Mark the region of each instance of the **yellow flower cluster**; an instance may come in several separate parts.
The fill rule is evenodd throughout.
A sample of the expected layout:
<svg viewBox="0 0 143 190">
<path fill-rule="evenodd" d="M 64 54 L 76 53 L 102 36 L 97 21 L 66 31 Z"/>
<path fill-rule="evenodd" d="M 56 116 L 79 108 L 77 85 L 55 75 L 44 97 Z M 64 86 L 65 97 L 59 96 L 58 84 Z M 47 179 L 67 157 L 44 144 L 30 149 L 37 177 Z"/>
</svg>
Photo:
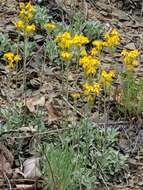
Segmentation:
<svg viewBox="0 0 143 190">
<path fill-rule="evenodd" d="M 30 24 L 30 22 L 33 16 L 34 11 L 33 7 L 30 2 L 26 4 L 22 3 L 20 3 L 20 15 L 19 13 L 20 20 L 16 22 L 16 27 L 20 30 L 22 30 L 26 32 L 26 33 L 30 33 L 35 31 L 36 29 L 35 24 Z"/>
<path fill-rule="evenodd" d="M 71 95 L 74 100 L 78 100 L 76 99 L 80 98 L 80 93 L 78 92 L 74 92 L 72 93 L 71 94 Z"/>
<path fill-rule="evenodd" d="M 72 53 L 67 51 L 62 51 L 60 54 L 60 56 L 61 60 L 66 61 L 70 60 L 72 57 Z"/>
<path fill-rule="evenodd" d="M 62 49 L 66 49 L 71 47 L 72 43 L 72 38 L 70 32 L 65 32 L 62 34 L 57 35 L 55 40 L 58 44 L 58 46 Z"/>
<path fill-rule="evenodd" d="M 120 36 L 118 30 L 114 28 L 111 32 L 106 32 L 104 35 L 104 37 L 105 41 L 99 40 L 94 40 L 92 43 L 94 47 L 91 49 L 91 55 L 94 56 L 101 52 L 102 51 L 104 47 L 112 47 L 118 45 L 120 41 Z"/>
<path fill-rule="evenodd" d="M 100 61 L 97 59 L 96 59 L 89 55 L 85 56 L 81 58 L 80 58 L 79 62 L 79 66 L 80 64 L 84 70 L 84 71 L 87 76 L 91 75 L 95 75 L 96 73 L 97 67 L 96 66 L 100 64 Z"/>
<path fill-rule="evenodd" d="M 96 82 L 90 83 L 87 82 L 83 84 L 83 92 L 86 97 L 87 102 L 92 102 L 95 98 L 96 95 L 98 95 L 101 89 L 100 84 Z"/>
<path fill-rule="evenodd" d="M 44 28 L 47 30 L 53 30 L 57 27 L 55 23 L 46 23 L 45 25 L 44 23 Z"/>
<path fill-rule="evenodd" d="M 91 54 L 92 56 L 96 56 L 99 52 L 96 48 L 92 48 L 91 50 Z"/>
<path fill-rule="evenodd" d="M 10 52 L 8 52 L 4 54 L 4 59 L 6 59 L 8 63 L 7 69 L 8 68 L 9 69 L 13 69 L 15 66 L 15 64 L 13 64 L 21 60 L 22 59 L 20 55 L 16 54 L 18 55 L 14 55 L 14 53 Z"/>
<path fill-rule="evenodd" d="M 137 59 L 136 59 L 139 55 L 139 51 L 136 49 L 132 50 L 124 50 L 120 53 L 124 56 L 123 61 L 125 64 L 126 69 L 129 71 L 133 71 L 134 67 L 138 65 L 139 63 Z"/>
<path fill-rule="evenodd" d="M 107 43 L 101 40 L 95 40 L 91 43 L 96 47 L 92 50 L 97 50 L 95 51 L 100 52 L 106 44 Z"/>
<path fill-rule="evenodd" d="M 86 95 L 95 94 L 99 94 L 100 90 L 100 86 L 99 83 L 95 82 L 94 82 L 91 84 L 87 82 L 83 84 L 84 94 Z"/>
<path fill-rule="evenodd" d="M 77 33 L 73 38 L 72 40 L 72 44 L 80 47 L 81 46 L 86 44 L 89 43 L 89 39 L 83 35 L 79 35 Z"/>
<path fill-rule="evenodd" d="M 120 41 L 120 35 L 117 29 L 115 28 L 113 28 L 110 32 L 106 32 L 104 35 L 105 41 L 105 46 L 112 47 L 118 45 L 119 45 Z"/>
<path fill-rule="evenodd" d="M 27 20 L 27 21 L 32 19 L 34 10 L 33 7 L 30 2 L 28 4 L 20 3 L 20 10 L 19 17 L 23 20 Z"/>
<path fill-rule="evenodd" d="M 114 74 L 113 70 L 108 71 L 104 70 L 102 70 L 100 78 L 100 82 L 105 86 L 107 87 L 110 86 L 113 80 L 114 75 L 115 77 L 115 72 Z"/>
<path fill-rule="evenodd" d="M 98 95 L 102 87 L 109 87 L 113 81 L 115 74 L 113 70 L 106 71 L 108 70 L 101 70 L 100 61 L 100 60 L 98 57 L 102 51 L 104 47 L 108 47 L 111 48 L 119 44 L 120 40 L 120 36 L 118 31 L 115 28 L 111 30 L 113 31 L 107 32 L 104 35 L 104 40 L 95 40 L 92 42 L 93 48 L 90 50 L 89 55 L 86 51 L 85 48 L 82 48 L 81 52 L 80 50 L 80 55 L 79 64 L 83 69 L 86 76 L 87 81 L 83 86 L 83 93 L 86 97 L 87 102 L 88 101 L 90 101 L 93 99 L 93 95 L 91 94 Z M 94 77 L 96 73 L 97 79 L 99 81 L 94 82 Z M 92 80 L 92 85 L 91 83 Z M 98 70 L 98 74 L 97 72 Z"/>
<path fill-rule="evenodd" d="M 89 39 L 83 35 L 77 35 L 76 33 L 76 35 L 72 37 L 70 32 L 65 32 L 63 33 L 58 35 L 55 40 L 58 44 L 58 46 L 62 49 L 63 49 L 69 48 L 73 45 L 80 47 L 83 45 L 87 44 L 89 41 Z"/>
</svg>

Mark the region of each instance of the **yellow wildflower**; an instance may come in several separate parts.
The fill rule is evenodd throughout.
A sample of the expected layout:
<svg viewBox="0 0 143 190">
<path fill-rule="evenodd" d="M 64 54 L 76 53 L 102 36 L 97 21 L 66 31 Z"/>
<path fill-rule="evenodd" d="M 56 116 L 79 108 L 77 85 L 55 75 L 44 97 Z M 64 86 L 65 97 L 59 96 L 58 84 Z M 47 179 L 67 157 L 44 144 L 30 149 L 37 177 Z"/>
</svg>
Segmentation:
<svg viewBox="0 0 143 190">
<path fill-rule="evenodd" d="M 94 82 L 91 84 L 87 82 L 83 84 L 83 90 L 85 91 L 83 91 L 85 95 L 89 95 L 94 94 L 98 95 L 101 89 L 100 86 L 100 84 L 96 82 Z"/>
<path fill-rule="evenodd" d="M 81 46 L 85 44 L 89 43 L 89 39 L 83 35 L 79 35 L 77 34 L 73 37 L 72 42 L 73 44 L 79 46 Z"/>
<path fill-rule="evenodd" d="M 99 65 L 100 63 L 101 62 L 97 59 L 96 59 L 89 55 L 85 56 L 81 58 L 80 57 L 79 64 L 84 67 L 88 67 L 90 65 Z"/>
<path fill-rule="evenodd" d="M 110 71 L 102 70 L 100 78 L 100 82 L 104 84 L 102 85 L 108 86 L 112 83 L 113 79 L 113 78 L 115 75 L 113 71 L 111 69 Z"/>
<path fill-rule="evenodd" d="M 126 50 L 126 49 L 122 51 L 121 54 L 122 55 L 124 56 L 123 61 L 125 63 L 125 67 L 128 68 L 126 69 L 131 71 L 135 68 L 134 67 L 138 65 L 139 63 L 136 59 L 139 55 L 139 51 L 137 49 L 131 50 Z"/>
<path fill-rule="evenodd" d="M 16 27 L 19 29 L 24 29 L 25 25 L 25 23 L 21 20 L 20 20 L 16 22 Z"/>
<path fill-rule="evenodd" d="M 62 41 L 63 39 L 70 40 L 71 40 L 71 36 L 70 32 L 65 32 L 62 34 L 57 35 L 55 41 L 58 42 Z"/>
<path fill-rule="evenodd" d="M 107 32 L 104 34 L 105 41 L 106 43 L 105 42 L 106 46 L 109 46 L 110 47 L 118 45 L 120 42 L 120 35 L 117 29 L 115 28 L 113 29 L 111 30 L 113 31 Z"/>
<path fill-rule="evenodd" d="M 133 60 L 132 63 L 133 66 L 135 66 L 139 65 L 139 61 L 135 60 Z"/>
<path fill-rule="evenodd" d="M 94 66 L 90 66 L 85 69 L 85 74 L 88 75 L 95 75 L 97 70 L 98 69 Z"/>
<path fill-rule="evenodd" d="M 94 56 L 98 54 L 98 52 L 96 48 L 92 48 L 91 51 L 91 55 Z"/>
<path fill-rule="evenodd" d="M 16 56 L 15 54 L 14 61 L 16 61 L 17 62 L 21 60 L 22 59 L 20 55 L 18 53 Z"/>
<path fill-rule="evenodd" d="M 81 58 L 80 58 L 79 62 L 79 66 L 80 64 L 83 68 L 86 75 L 95 75 L 96 73 L 96 68 L 97 70 L 96 66 L 100 64 L 100 61 L 98 59 L 94 59 L 92 56 L 88 55 L 89 56 L 85 56 Z"/>
<path fill-rule="evenodd" d="M 33 9 L 34 11 L 32 4 L 31 6 L 31 2 L 27 3 L 27 5 L 25 7 L 25 9 L 29 12 L 33 12 Z"/>
<path fill-rule="evenodd" d="M 138 49 L 130 50 L 126 50 L 126 49 L 122 51 L 121 54 L 122 55 L 126 56 L 132 59 L 137 57 L 138 55 L 139 57 L 139 53 Z"/>
<path fill-rule="evenodd" d="M 120 44 L 119 43 L 119 37 L 117 36 L 112 36 L 114 37 L 110 37 L 107 41 L 107 46 L 111 47 L 112 46 Z"/>
<path fill-rule="evenodd" d="M 121 55 L 125 55 L 124 56 L 128 55 L 128 50 L 124 49 L 123 51 L 122 49 Z"/>
<path fill-rule="evenodd" d="M 27 20 L 26 13 L 25 9 L 21 9 L 20 14 L 19 12 L 19 16 L 20 18 L 25 20 L 26 18 Z"/>
<path fill-rule="evenodd" d="M 99 94 L 99 93 L 101 89 L 100 84 L 96 82 L 94 82 L 93 85 L 94 91 L 93 92 L 97 94 Z"/>
<path fill-rule="evenodd" d="M 33 13 L 25 11 L 25 9 L 22 9 L 19 14 L 19 17 L 23 20 L 27 20 L 25 21 L 30 20 L 31 20 L 33 16 Z"/>
<path fill-rule="evenodd" d="M 33 16 L 34 9 L 30 2 L 28 3 L 27 4 L 27 5 L 23 3 L 20 3 L 20 12 L 19 17 L 24 20 L 31 20 Z"/>
<path fill-rule="evenodd" d="M 15 66 L 14 62 L 16 61 L 17 63 L 20 59 L 21 61 L 21 56 L 20 55 L 16 55 L 16 57 L 12 52 L 8 52 L 4 54 L 4 58 L 7 60 L 8 64 L 6 67 L 8 68 L 6 69 L 10 69 L 9 70 L 14 68 Z"/>
<path fill-rule="evenodd" d="M 14 60 L 14 54 L 12 52 L 8 52 L 4 54 L 4 58 L 7 59 L 8 62 L 13 62 Z"/>
<path fill-rule="evenodd" d="M 96 40 L 91 43 L 96 47 L 97 51 L 101 51 L 103 49 L 103 45 L 104 45 L 103 41 L 99 40 Z"/>
<path fill-rule="evenodd" d="M 72 53 L 70 52 L 65 51 L 61 52 L 60 56 L 61 60 L 62 60 L 66 61 L 71 59 L 72 57 Z"/>
<path fill-rule="evenodd" d="M 65 32 L 62 34 L 60 34 L 56 36 L 55 40 L 58 44 L 58 46 L 62 49 L 70 48 L 72 44 L 72 38 L 70 33 L 69 32 Z"/>
<path fill-rule="evenodd" d="M 56 28 L 56 24 L 52 23 L 46 23 L 48 24 L 44 24 L 44 28 L 47 30 L 54 30 Z"/>
<path fill-rule="evenodd" d="M 34 32 L 36 29 L 35 24 L 30 24 L 32 25 L 27 25 L 25 29 L 26 32 L 29 33 Z"/>
<path fill-rule="evenodd" d="M 75 92 L 71 94 L 72 98 L 75 100 L 79 98 L 80 98 L 80 93 L 79 92 Z"/>
<path fill-rule="evenodd" d="M 25 4 L 23 2 L 19 3 L 19 5 L 20 9 L 24 9 L 25 8 Z"/>
</svg>

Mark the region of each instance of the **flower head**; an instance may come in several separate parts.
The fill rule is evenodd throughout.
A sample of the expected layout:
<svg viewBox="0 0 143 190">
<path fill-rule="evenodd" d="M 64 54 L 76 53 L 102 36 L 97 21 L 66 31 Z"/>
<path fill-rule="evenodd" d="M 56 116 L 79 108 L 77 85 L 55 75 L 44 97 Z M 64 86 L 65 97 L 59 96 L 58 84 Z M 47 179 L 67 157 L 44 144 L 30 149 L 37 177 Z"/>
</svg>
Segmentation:
<svg viewBox="0 0 143 190">
<path fill-rule="evenodd" d="M 20 20 L 16 22 L 16 26 L 19 30 L 20 28 L 20 30 L 25 28 L 25 23 L 21 20 Z"/>
<path fill-rule="evenodd" d="M 64 51 L 62 52 L 61 52 L 60 56 L 61 60 L 66 61 L 70 60 L 72 57 L 72 53 L 70 52 Z"/>
<path fill-rule="evenodd" d="M 29 33 L 34 32 L 36 29 L 35 24 L 30 24 L 32 25 L 27 25 L 25 29 L 26 32 Z"/>
<path fill-rule="evenodd" d="M 138 65 L 139 63 L 136 59 L 139 55 L 139 51 L 137 49 L 131 50 L 126 50 L 126 49 L 122 51 L 121 54 L 121 55 L 125 56 L 123 57 L 123 61 L 127 70 L 132 71 L 133 71 L 134 67 Z"/>
<path fill-rule="evenodd" d="M 97 70 L 96 66 L 100 64 L 100 61 L 97 59 L 96 59 L 89 55 L 85 56 L 81 58 L 80 58 L 79 62 L 79 66 L 80 64 L 84 70 L 85 74 L 88 75 L 95 75 L 96 74 L 96 70 Z"/>
<path fill-rule="evenodd" d="M 78 100 L 76 99 L 80 98 L 80 93 L 79 92 L 75 92 L 71 94 L 71 95 L 74 100 Z"/>
<path fill-rule="evenodd" d="M 97 48 L 92 48 L 91 51 L 91 55 L 94 56 L 98 54 L 98 52 Z"/>
<path fill-rule="evenodd" d="M 135 57 L 139 56 L 139 52 L 138 49 L 130 50 L 126 50 L 126 49 L 122 51 L 121 54 L 121 55 L 126 56 L 132 59 L 137 58 Z"/>
<path fill-rule="evenodd" d="M 13 62 L 14 60 L 14 54 L 12 52 L 8 52 L 4 54 L 4 58 L 9 62 Z"/>
<path fill-rule="evenodd" d="M 100 86 L 100 84 L 96 82 L 91 83 L 91 84 L 87 82 L 83 84 L 83 90 L 85 91 L 83 91 L 85 95 L 89 95 L 93 94 L 98 95 L 101 89 Z"/>
<path fill-rule="evenodd" d="M 18 53 L 16 56 L 15 54 L 14 61 L 16 62 L 20 61 L 22 58 Z"/>
<path fill-rule="evenodd" d="M 99 40 L 96 40 L 91 43 L 96 47 L 96 50 L 100 52 L 103 48 L 104 46 L 104 45 L 103 41 Z"/>
<path fill-rule="evenodd" d="M 120 35 L 117 29 L 115 28 L 113 28 L 110 32 L 106 32 L 104 35 L 105 41 L 106 46 L 109 46 L 110 47 L 118 45 L 120 42 Z"/>
<path fill-rule="evenodd" d="M 85 44 L 89 43 L 89 39 L 83 35 L 79 35 L 77 34 L 73 37 L 72 42 L 73 44 L 79 46 L 81 46 Z"/>
<path fill-rule="evenodd" d="M 15 55 L 13 54 L 15 53 L 9 52 L 8 52 L 4 54 L 4 58 L 6 59 L 8 63 L 7 68 L 9 69 L 13 69 L 15 67 L 15 63 L 16 63 L 22 59 L 20 55 L 19 54 Z"/>
<path fill-rule="evenodd" d="M 66 49 L 71 47 L 72 43 L 72 38 L 70 32 L 65 32 L 56 36 L 55 40 L 58 44 L 58 46 L 62 49 Z"/>
<path fill-rule="evenodd" d="M 46 23 L 48 24 L 44 24 L 44 28 L 47 30 L 53 30 L 57 27 L 56 24 L 52 23 Z"/>
<path fill-rule="evenodd" d="M 27 21 L 32 19 L 33 15 L 34 9 L 30 2 L 26 4 L 22 3 L 20 3 L 20 11 L 19 16 L 22 20 Z"/>
<path fill-rule="evenodd" d="M 100 82 L 105 86 L 110 86 L 113 80 L 113 78 L 115 75 L 116 74 L 112 71 L 114 70 L 108 70 L 110 71 L 104 70 L 102 70 L 100 78 Z"/>
</svg>

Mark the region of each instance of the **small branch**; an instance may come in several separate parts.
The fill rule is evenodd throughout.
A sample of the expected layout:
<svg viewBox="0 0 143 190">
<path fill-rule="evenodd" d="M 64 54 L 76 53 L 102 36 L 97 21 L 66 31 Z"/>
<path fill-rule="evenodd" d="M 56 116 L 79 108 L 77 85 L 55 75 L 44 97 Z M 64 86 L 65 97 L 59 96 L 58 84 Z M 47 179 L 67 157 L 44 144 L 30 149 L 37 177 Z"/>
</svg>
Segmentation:
<svg viewBox="0 0 143 190">
<path fill-rule="evenodd" d="M 9 188 L 9 190 L 12 190 L 12 187 L 10 181 L 4 171 L 3 174 L 8 184 Z"/>
<path fill-rule="evenodd" d="M 73 109 L 77 114 L 81 116 L 81 117 L 86 119 L 86 118 L 80 111 L 79 113 L 79 109 L 78 111 L 74 106 L 70 104 L 68 100 L 63 96 L 62 97 L 63 99 L 71 109 Z"/>
</svg>

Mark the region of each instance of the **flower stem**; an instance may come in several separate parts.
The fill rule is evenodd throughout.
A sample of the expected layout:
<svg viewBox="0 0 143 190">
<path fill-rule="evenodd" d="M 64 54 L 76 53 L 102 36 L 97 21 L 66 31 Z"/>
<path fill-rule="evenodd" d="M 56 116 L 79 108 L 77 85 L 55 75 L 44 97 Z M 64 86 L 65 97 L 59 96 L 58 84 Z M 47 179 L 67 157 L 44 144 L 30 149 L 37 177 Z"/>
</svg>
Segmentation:
<svg viewBox="0 0 143 190">
<path fill-rule="evenodd" d="M 27 58 L 28 54 L 27 56 L 28 50 L 27 46 L 28 48 L 28 37 L 26 31 L 24 34 L 24 55 L 23 70 L 23 96 L 25 108 L 24 111 L 24 122 L 23 122 L 25 125 L 26 111 L 26 77 L 27 79 L 26 72 L 26 68 Z"/>
</svg>

